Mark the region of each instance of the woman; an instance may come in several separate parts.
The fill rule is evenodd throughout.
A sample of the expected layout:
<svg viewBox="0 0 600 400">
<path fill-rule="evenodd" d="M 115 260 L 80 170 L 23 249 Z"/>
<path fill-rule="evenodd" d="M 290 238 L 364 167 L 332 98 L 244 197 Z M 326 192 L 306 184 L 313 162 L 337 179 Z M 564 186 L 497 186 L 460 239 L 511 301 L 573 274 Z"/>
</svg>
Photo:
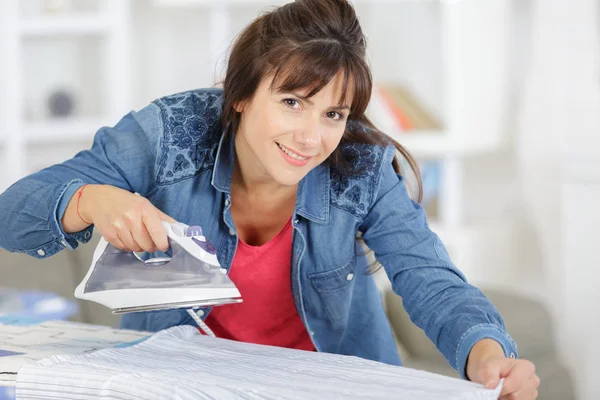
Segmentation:
<svg viewBox="0 0 600 400">
<path fill-rule="evenodd" d="M 503 396 L 513 399 L 536 399 L 539 382 L 531 362 L 516 359 L 516 348 L 494 306 L 455 268 L 439 238 L 429 230 L 423 208 L 409 198 L 395 153 L 397 148 L 416 172 L 415 163 L 406 151 L 381 133 L 364 117 L 373 84 L 365 58 L 365 40 L 353 8 L 346 0 L 299 0 L 256 18 L 240 35 L 232 48 L 223 89 L 202 89 L 162 97 L 138 112 L 131 112 L 111 128 L 103 128 L 96 134 L 93 147 L 64 162 L 22 179 L 0 196 L 1 223 L 0 247 L 45 258 L 65 248 L 73 249 L 90 238 L 93 226 L 116 247 L 132 251 L 167 251 L 168 245 L 160 220 L 176 220 L 203 227 L 204 233 L 218 249 L 218 259 L 242 293 L 244 303 L 199 311 L 218 337 L 257 343 L 359 356 L 392 364 L 401 364 L 378 292 L 356 239 L 359 232 L 385 269 L 413 321 L 426 332 L 451 365 L 464 377 L 491 387 L 505 377 Z M 154 331 L 194 321 L 182 310 L 125 315 L 122 327 Z"/>
</svg>

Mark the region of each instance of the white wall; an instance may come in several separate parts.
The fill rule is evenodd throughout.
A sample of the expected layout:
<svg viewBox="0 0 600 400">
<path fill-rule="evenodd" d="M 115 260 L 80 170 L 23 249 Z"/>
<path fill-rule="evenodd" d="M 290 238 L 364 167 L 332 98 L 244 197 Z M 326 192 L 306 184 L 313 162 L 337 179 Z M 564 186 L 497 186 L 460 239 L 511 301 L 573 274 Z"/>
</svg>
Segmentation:
<svg viewBox="0 0 600 400">
<path fill-rule="evenodd" d="M 600 370 L 600 353 L 595 345 L 600 301 L 598 262 L 598 227 L 600 220 L 600 173 L 593 175 L 589 172 L 595 163 L 597 170 L 600 157 L 600 114 L 599 55 L 600 51 L 598 17 L 598 2 L 593 0 L 536 0 L 533 9 L 533 36 L 531 64 L 526 81 L 523 109 L 518 129 L 519 169 L 527 216 L 540 240 L 540 249 L 531 251 L 541 253 L 542 270 L 524 270 L 525 275 L 546 283 L 546 301 L 551 306 L 559 331 L 558 339 L 561 352 L 575 373 L 580 400 L 595 399 L 600 396 L 595 380 Z M 582 170 L 565 173 L 573 163 L 589 162 Z M 586 179 L 584 173 L 595 178 Z M 564 154 L 574 155 L 565 159 Z"/>
</svg>

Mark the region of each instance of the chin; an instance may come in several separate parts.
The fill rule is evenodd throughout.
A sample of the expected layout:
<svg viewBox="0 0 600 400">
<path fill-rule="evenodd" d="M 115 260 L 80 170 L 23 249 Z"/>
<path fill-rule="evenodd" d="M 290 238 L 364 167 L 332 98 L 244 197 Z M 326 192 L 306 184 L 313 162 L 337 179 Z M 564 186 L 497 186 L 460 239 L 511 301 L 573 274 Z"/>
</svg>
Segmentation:
<svg viewBox="0 0 600 400">
<path fill-rule="evenodd" d="M 297 185 L 302 179 L 307 174 L 298 175 L 300 174 L 286 174 L 279 172 L 273 176 L 273 179 L 278 183 L 283 186 L 289 186 L 291 187 Z"/>
<path fill-rule="evenodd" d="M 291 170 L 287 170 L 286 168 L 274 169 L 271 175 L 274 180 L 278 183 L 283 186 L 294 186 L 298 184 L 312 169 L 313 167 L 295 171 Z"/>
</svg>

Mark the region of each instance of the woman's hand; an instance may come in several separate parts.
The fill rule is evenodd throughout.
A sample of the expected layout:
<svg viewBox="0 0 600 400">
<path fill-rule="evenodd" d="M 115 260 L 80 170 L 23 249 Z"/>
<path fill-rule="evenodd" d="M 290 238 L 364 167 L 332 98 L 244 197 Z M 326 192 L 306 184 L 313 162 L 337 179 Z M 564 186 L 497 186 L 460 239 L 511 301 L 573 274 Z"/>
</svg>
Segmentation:
<svg viewBox="0 0 600 400">
<path fill-rule="evenodd" d="M 504 378 L 504 382 L 500 397 L 501 400 L 532 400 L 537 398 L 540 379 L 536 374 L 534 364 L 527 360 L 510 358 L 505 357 L 502 348 L 496 341 L 489 339 L 484 339 L 474 345 L 469 355 L 467 366 L 467 375 L 470 380 L 483 384 L 486 388 L 493 388 L 497 386 L 501 378 Z"/>
<path fill-rule="evenodd" d="M 141 251 L 154 252 L 158 250 L 165 252 L 169 249 L 167 236 L 161 221 L 174 222 L 176 221 L 155 207 L 145 198 L 114 186 L 104 185 L 88 185 L 76 192 L 69 204 L 65 216 L 71 211 L 69 220 L 78 224 L 75 231 L 81 231 L 86 225 L 83 221 L 93 224 L 107 241 L 116 247 L 126 251 Z M 63 216 L 63 225 L 67 231 L 67 222 Z M 84 190 L 79 198 L 80 190 Z M 77 199 L 79 202 L 77 211 Z M 85 226 L 81 226 L 82 222 Z"/>
</svg>

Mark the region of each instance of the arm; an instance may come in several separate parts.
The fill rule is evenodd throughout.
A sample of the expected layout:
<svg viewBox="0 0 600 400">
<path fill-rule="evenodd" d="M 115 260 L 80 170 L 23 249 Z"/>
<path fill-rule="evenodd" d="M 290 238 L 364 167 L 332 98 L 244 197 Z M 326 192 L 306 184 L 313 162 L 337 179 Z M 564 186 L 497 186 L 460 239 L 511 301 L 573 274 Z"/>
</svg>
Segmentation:
<svg viewBox="0 0 600 400">
<path fill-rule="evenodd" d="M 402 177 L 396 174 L 390 164 L 395 150 L 389 147 L 385 153 L 375 201 L 360 227 L 366 244 L 373 250 L 378 261 L 383 265 L 392 284 L 394 292 L 402 297 L 404 306 L 414 323 L 424 331 L 444 356 L 452 367 L 458 370 L 462 377 L 466 378 L 466 366 L 469 353 L 475 344 L 485 338 L 492 339 L 500 345 L 505 356 L 516 355 L 516 345 L 507 333 L 502 319 L 497 310 L 479 290 L 468 283 L 465 277 L 451 261 L 442 242 L 428 227 L 424 210 L 409 198 Z"/>
<path fill-rule="evenodd" d="M 73 249 L 78 246 L 78 241 L 85 243 L 91 238 L 92 227 L 86 227 L 79 222 L 75 222 L 73 196 L 85 183 L 110 185 L 146 196 L 155 188 L 155 162 L 162 125 L 158 109 L 152 104 L 138 112 L 131 112 L 124 117 L 113 127 L 106 127 L 99 130 L 95 136 L 91 149 L 80 152 L 73 158 L 30 175 L 18 181 L 0 195 L 0 243 L 0 247 L 15 252 L 23 252 L 38 258 L 48 257 L 65 248 Z M 68 229 L 66 230 L 62 223 L 63 217 Z"/>
</svg>

